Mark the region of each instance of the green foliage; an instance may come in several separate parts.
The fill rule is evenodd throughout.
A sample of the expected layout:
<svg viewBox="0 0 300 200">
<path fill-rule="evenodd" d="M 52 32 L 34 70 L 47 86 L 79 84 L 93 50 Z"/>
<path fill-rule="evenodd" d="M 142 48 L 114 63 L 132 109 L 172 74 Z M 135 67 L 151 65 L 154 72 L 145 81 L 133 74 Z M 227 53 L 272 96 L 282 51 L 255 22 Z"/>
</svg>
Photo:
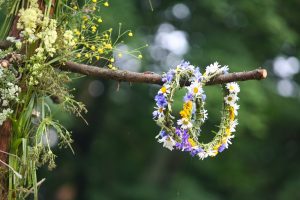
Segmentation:
<svg viewBox="0 0 300 200">
<path fill-rule="evenodd" d="M 159 87 L 121 84 L 118 92 L 114 82 L 104 82 L 105 90 L 101 97 L 94 98 L 88 94 L 88 86 L 94 79 L 81 80 L 77 85 L 83 87 L 77 94 L 87 104 L 90 111 L 87 117 L 88 127 L 75 121 L 67 121 L 74 131 L 76 158 L 65 152 L 64 158 L 58 158 L 60 166 L 44 186 L 45 195 L 57 196 L 66 185 L 73 187 L 77 193 L 76 199 L 190 199 L 298 199 L 299 167 L 299 104 L 298 98 L 289 98 L 278 96 L 276 89 L 277 80 L 272 71 L 270 60 L 280 54 L 299 56 L 299 41 L 300 29 L 298 25 L 299 13 L 299 2 L 295 0 L 289 1 L 228 1 L 153 1 L 154 12 L 149 8 L 148 1 L 127 1 L 115 0 L 110 2 L 113 12 L 108 15 L 112 23 L 124 21 L 124 16 L 131 27 L 135 26 L 142 40 L 151 43 L 150 39 L 160 23 L 169 22 L 189 34 L 190 50 L 185 57 L 193 63 L 197 63 L 202 67 L 216 60 L 224 64 L 228 64 L 232 71 L 250 70 L 262 66 L 268 68 L 269 74 L 268 80 L 241 82 L 240 102 L 241 106 L 238 118 L 240 123 L 234 143 L 229 149 L 216 158 L 199 161 L 181 153 L 171 152 L 162 148 L 154 138 L 159 129 L 151 119 L 152 108 L 155 104 L 153 98 Z M 208 125 L 204 127 L 204 132 L 213 129 L 220 119 L 221 90 L 206 86 L 207 96 L 207 108 L 209 112 Z M 185 3 L 191 9 L 191 16 L 184 20 L 177 20 L 168 14 L 175 3 Z M 152 70 L 153 58 L 144 61 L 142 70 Z M 181 104 L 177 104 L 173 110 L 180 110 Z M 66 181 L 55 181 L 61 177 Z"/>
</svg>

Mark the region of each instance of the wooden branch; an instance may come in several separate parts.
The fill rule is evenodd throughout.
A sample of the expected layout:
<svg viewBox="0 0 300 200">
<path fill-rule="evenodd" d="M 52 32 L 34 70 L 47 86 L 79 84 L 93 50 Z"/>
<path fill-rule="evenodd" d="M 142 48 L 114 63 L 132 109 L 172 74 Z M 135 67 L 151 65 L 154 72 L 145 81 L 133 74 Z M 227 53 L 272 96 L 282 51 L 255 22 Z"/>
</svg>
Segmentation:
<svg viewBox="0 0 300 200">
<path fill-rule="evenodd" d="M 121 82 L 130 82 L 141 83 L 156 84 L 161 85 L 163 84 L 161 75 L 151 72 L 147 72 L 141 73 L 122 70 L 114 70 L 93 66 L 82 64 L 71 62 L 67 62 L 63 65 L 59 66 L 60 70 L 68 71 L 85 75 L 99 77 L 105 79 L 113 80 Z M 219 75 L 205 85 L 212 85 L 225 83 L 238 81 L 255 80 L 259 80 L 267 78 L 267 71 L 264 69 L 257 69 L 252 71 L 242 72 L 231 73 L 223 75 Z M 186 83 L 187 86 L 190 83 Z"/>
</svg>

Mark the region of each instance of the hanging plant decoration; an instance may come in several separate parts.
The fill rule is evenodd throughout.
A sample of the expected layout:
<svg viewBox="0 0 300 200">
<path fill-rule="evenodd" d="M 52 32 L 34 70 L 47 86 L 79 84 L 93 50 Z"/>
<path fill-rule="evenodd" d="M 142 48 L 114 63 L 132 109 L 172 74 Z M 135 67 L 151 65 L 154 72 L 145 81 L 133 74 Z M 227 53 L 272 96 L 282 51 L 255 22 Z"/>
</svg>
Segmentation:
<svg viewBox="0 0 300 200">
<path fill-rule="evenodd" d="M 163 75 L 163 81 L 165 82 L 155 97 L 156 105 L 153 116 L 157 124 L 161 127 L 161 131 L 157 136 L 159 143 L 163 143 L 163 146 L 171 150 L 176 149 L 189 152 L 193 156 L 197 155 L 201 160 L 209 156 L 215 156 L 229 146 L 234 135 L 232 135 L 238 123 L 235 117 L 238 113 L 239 106 L 237 103 L 238 98 L 237 95 L 240 91 L 238 84 L 234 82 L 222 85 L 225 94 L 223 102 L 223 107 L 221 121 L 219 130 L 215 135 L 212 141 L 208 143 L 202 143 L 198 141 L 198 137 L 200 136 L 201 126 L 207 118 L 207 111 L 204 107 L 206 96 L 203 89 L 203 86 L 212 79 L 218 75 L 228 73 L 228 66 L 221 67 L 217 62 L 208 66 L 204 74 L 202 75 L 198 67 L 195 67 L 188 62 L 183 62 L 174 69 Z M 185 87 L 187 92 L 183 99 L 184 101 L 183 108 L 180 112 L 181 117 L 177 122 L 177 126 L 173 126 L 174 122 L 173 123 L 174 116 L 172 116 L 172 107 L 171 105 L 174 101 L 173 97 L 176 90 L 180 88 L 182 83 L 181 80 L 185 80 L 191 84 Z"/>
<path fill-rule="evenodd" d="M 83 114 L 87 112 L 85 105 L 75 99 L 67 85 L 72 79 L 72 72 L 120 81 L 146 83 L 163 85 L 155 97 L 156 105 L 153 118 L 162 129 L 156 139 L 165 147 L 171 150 L 176 149 L 189 152 L 193 156 L 197 155 L 201 159 L 216 155 L 226 149 L 231 142 L 237 123 L 236 117 L 239 106 L 237 102 L 240 89 L 236 81 L 266 78 L 266 71 L 261 69 L 252 71 L 229 74 L 227 65 L 222 67 L 217 63 L 208 66 L 203 74 L 195 67 L 187 62 L 183 62 L 162 76 L 154 73 L 141 73 L 119 70 L 115 64 L 116 56 L 122 57 L 125 53 L 139 60 L 143 57 L 139 50 L 141 48 L 125 51 L 118 47 L 125 37 L 129 38 L 135 36 L 131 30 L 122 31 L 120 25 L 115 38 L 113 28 L 103 29 L 103 25 L 106 16 L 101 16 L 99 11 L 110 6 L 109 2 L 105 0 L 88 0 L 82 5 L 75 0 L 20 0 L 0 1 L 0 7 L 8 11 L 0 30 L 0 44 L 0 68 L 0 199 L 24 199 L 33 193 L 34 199 L 38 199 L 38 189 L 45 179 L 40 180 L 37 176 L 37 170 L 45 164 L 50 170 L 56 167 L 55 160 L 56 156 L 53 152 L 49 136 L 50 131 L 55 131 L 60 139 L 59 146 L 69 148 L 73 153 L 71 133 L 59 121 L 55 120 L 55 115 L 51 109 L 52 102 L 58 104 L 62 112 L 67 112 L 84 119 Z M 207 118 L 207 111 L 204 106 L 206 98 L 203 87 L 210 84 L 222 84 L 224 95 L 222 116 L 218 131 L 212 141 L 206 144 L 198 141 L 201 131 L 201 127 Z M 174 101 L 174 92 L 183 87 L 187 90 L 179 119 L 175 123 L 171 105 Z"/>
</svg>

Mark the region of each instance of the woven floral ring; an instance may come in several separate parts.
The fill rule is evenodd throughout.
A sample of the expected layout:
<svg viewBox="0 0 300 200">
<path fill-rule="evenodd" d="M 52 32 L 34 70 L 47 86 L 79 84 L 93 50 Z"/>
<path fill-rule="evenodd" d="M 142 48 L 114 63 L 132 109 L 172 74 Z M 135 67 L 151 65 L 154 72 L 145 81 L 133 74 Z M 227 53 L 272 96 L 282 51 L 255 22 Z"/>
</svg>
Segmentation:
<svg viewBox="0 0 300 200">
<path fill-rule="evenodd" d="M 189 64 L 189 62 L 181 62 L 176 68 L 163 75 L 163 80 L 164 84 L 155 97 L 156 105 L 153 117 L 157 124 L 161 127 L 161 131 L 156 137 L 159 143 L 163 143 L 163 146 L 171 150 L 176 149 L 189 152 L 193 156 L 197 155 L 201 160 L 209 156 L 216 156 L 220 152 L 227 148 L 231 143 L 231 139 L 235 136 L 231 134 L 235 132 L 235 128 L 238 123 L 235 117 L 240 106 L 236 103 L 238 99 L 237 95 L 240 89 L 237 83 L 232 83 L 222 84 L 224 95 L 222 115 L 219 130 L 215 135 L 211 142 L 207 143 L 202 143 L 197 140 L 200 135 L 201 127 L 207 118 L 207 111 L 204 107 L 206 96 L 202 87 L 213 78 L 221 74 L 228 73 L 228 66 L 221 67 L 217 62 L 206 67 L 206 71 L 203 75 L 200 73 L 199 68 Z M 174 127 L 172 112 L 173 97 L 176 90 L 180 88 L 182 79 L 190 82 L 190 86 L 183 86 L 188 90 L 183 100 L 184 100 L 183 108 L 180 112 L 181 118 L 177 122 L 177 126 Z"/>
</svg>

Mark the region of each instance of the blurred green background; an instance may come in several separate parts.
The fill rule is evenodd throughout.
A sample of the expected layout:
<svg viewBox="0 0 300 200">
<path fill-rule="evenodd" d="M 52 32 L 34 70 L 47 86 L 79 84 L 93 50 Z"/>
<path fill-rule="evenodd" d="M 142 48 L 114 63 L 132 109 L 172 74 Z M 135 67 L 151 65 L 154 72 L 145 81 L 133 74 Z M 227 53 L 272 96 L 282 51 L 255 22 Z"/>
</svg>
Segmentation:
<svg viewBox="0 0 300 200">
<path fill-rule="evenodd" d="M 109 9 L 103 9 L 103 19 L 117 30 L 118 23 L 122 22 L 124 30 L 131 29 L 136 36 L 127 40 L 121 48 L 135 48 L 149 43 L 149 47 L 142 50 L 144 57 L 141 62 L 126 56 L 116 62 L 120 68 L 136 71 L 154 71 L 160 73 L 179 63 L 183 58 L 202 68 L 215 61 L 228 65 L 232 71 L 251 70 L 260 67 L 268 68 L 268 79 L 263 81 L 250 81 L 241 83 L 239 123 L 236 136 L 231 147 L 214 158 L 209 158 L 202 161 L 192 157 L 185 153 L 167 150 L 154 140 L 159 130 L 152 118 L 154 97 L 159 87 L 153 85 L 121 83 L 118 90 L 118 83 L 87 77 L 75 81 L 71 87 L 76 87 L 76 97 L 86 104 L 89 111 L 86 116 L 88 127 L 82 120 L 63 115 L 58 109 L 56 116 L 73 132 L 75 156 L 69 151 L 57 149 L 57 168 L 52 172 L 42 169 L 39 176 L 47 179 L 40 191 L 40 199 L 69 200 L 73 199 L 86 200 L 149 200 L 167 200 L 268 199 L 289 200 L 300 199 L 300 88 L 299 60 L 300 28 L 300 0 L 195 0 L 178 1 L 170 0 L 152 0 L 154 10 L 152 13 L 148 0 L 111 0 Z M 215 129 L 220 119 L 221 93 L 219 86 L 206 87 L 209 116 L 208 124 L 203 129 L 207 137 L 212 137 L 211 129 Z M 178 102 L 174 107 L 175 111 L 179 109 L 181 100 L 178 96 Z"/>
</svg>

